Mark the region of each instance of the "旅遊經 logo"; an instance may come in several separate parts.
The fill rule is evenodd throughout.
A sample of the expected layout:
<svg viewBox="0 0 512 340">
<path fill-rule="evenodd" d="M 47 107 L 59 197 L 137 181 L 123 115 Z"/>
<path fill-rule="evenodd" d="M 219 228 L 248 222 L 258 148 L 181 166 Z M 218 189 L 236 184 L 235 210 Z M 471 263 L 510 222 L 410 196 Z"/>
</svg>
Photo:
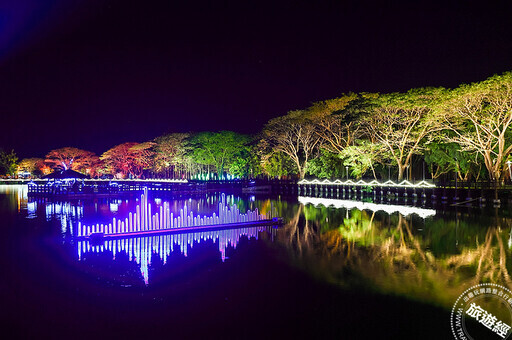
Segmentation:
<svg viewBox="0 0 512 340">
<path fill-rule="evenodd" d="M 485 283 L 471 287 L 462 293 L 454 304 L 451 315 L 451 326 L 454 337 L 459 340 L 500 339 L 506 339 L 510 337 L 512 326 L 512 293 L 508 288 L 495 284 L 489 283 Z"/>
</svg>

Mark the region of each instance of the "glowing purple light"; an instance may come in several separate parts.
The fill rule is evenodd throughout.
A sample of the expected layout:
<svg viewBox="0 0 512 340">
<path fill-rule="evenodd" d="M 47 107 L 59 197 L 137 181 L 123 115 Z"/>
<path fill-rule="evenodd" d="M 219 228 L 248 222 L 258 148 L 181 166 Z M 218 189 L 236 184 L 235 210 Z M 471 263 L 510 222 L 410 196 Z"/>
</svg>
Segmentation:
<svg viewBox="0 0 512 340">
<path fill-rule="evenodd" d="M 120 239 L 109 239 L 104 244 L 96 245 L 92 245 L 89 240 L 85 239 L 77 242 L 77 249 L 79 261 L 87 253 L 97 253 L 107 251 L 111 251 L 114 260 L 117 253 L 124 252 L 139 265 L 145 284 L 149 284 L 149 278 L 148 274 L 152 254 L 157 253 L 165 264 L 169 255 L 174 251 L 174 246 L 177 245 L 180 251 L 184 256 L 188 256 L 188 250 L 194 246 L 194 243 L 199 243 L 209 240 L 213 240 L 218 246 L 222 261 L 226 260 L 226 249 L 231 245 L 235 250 L 242 236 L 258 239 L 258 234 L 268 229 L 272 234 L 276 231 L 271 227 L 259 226 L 253 227 L 188 233 L 160 235 L 145 237 L 136 237 Z"/>
<path fill-rule="evenodd" d="M 254 211 L 249 210 L 245 213 L 241 213 L 235 204 L 229 206 L 223 193 L 219 207 L 218 215 L 214 213 L 210 216 L 194 215 L 193 211 L 189 212 L 186 204 L 180 211 L 179 215 L 175 217 L 170 211 L 169 202 L 164 202 L 157 212 L 152 213 L 152 206 L 148 200 L 148 190 L 145 188 L 140 200 L 141 204 L 136 206 L 135 213 L 130 212 L 124 221 L 114 218 L 110 224 L 82 225 L 79 221 L 77 237 L 86 237 L 92 234 L 100 233 L 110 237 L 135 235 L 140 233 L 169 230 L 178 228 L 197 227 L 254 222 L 267 220 L 272 217 L 265 214 L 259 214 L 258 209 Z"/>
</svg>

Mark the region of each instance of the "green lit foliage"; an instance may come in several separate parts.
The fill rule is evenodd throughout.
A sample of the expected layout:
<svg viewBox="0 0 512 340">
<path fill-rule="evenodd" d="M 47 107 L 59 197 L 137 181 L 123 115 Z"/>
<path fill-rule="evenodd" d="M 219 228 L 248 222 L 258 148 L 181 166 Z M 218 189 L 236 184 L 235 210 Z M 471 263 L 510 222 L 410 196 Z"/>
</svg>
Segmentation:
<svg viewBox="0 0 512 340">
<path fill-rule="evenodd" d="M 0 175 L 8 175 L 13 176 L 16 174 L 18 158 L 14 150 L 11 150 L 11 152 L 0 151 Z"/>
<path fill-rule="evenodd" d="M 285 154 L 281 152 L 272 152 L 262 156 L 261 161 L 261 166 L 264 173 L 271 177 L 279 177 L 291 175 L 296 174 L 296 170 L 294 162 Z"/>
<path fill-rule="evenodd" d="M 343 167 L 343 163 L 339 155 L 322 149 L 319 154 L 319 156 L 311 160 L 307 170 L 307 174 L 320 178 L 339 178 L 343 177 L 344 173 Z"/>
<path fill-rule="evenodd" d="M 343 164 L 349 167 L 352 176 L 359 179 L 361 178 L 370 171 L 375 179 L 376 177 L 374 164 L 380 160 L 385 152 L 380 145 L 363 140 L 359 140 L 357 145 L 350 146 L 344 149 L 340 156 L 343 158 Z"/>
<path fill-rule="evenodd" d="M 484 81 L 467 85 L 463 85 L 447 94 L 444 101 L 438 105 L 438 117 L 444 128 L 452 132 L 445 135 L 447 142 L 455 143 L 460 146 L 462 151 L 476 152 L 481 155 L 490 178 L 496 182 L 502 179 L 507 168 L 506 161 L 512 150 L 512 137 L 510 129 L 512 122 L 512 73 L 509 72 L 499 76 L 494 76 Z"/>
<path fill-rule="evenodd" d="M 371 141 L 380 144 L 389 154 L 391 158 L 398 167 L 398 180 L 403 179 L 405 170 L 410 166 L 413 155 L 420 154 L 427 137 L 439 129 L 433 111 L 431 107 L 436 103 L 444 92 L 444 89 L 427 88 L 425 89 L 415 89 L 405 93 L 396 93 L 381 95 L 373 99 L 373 110 L 364 119 L 365 126 Z"/>
<path fill-rule="evenodd" d="M 252 145 L 242 147 L 229 166 L 229 171 L 231 174 L 241 178 L 253 177 L 258 175 L 262 173 L 262 169 L 261 167 L 260 160 L 256 151 L 256 147 Z"/>
<path fill-rule="evenodd" d="M 478 180 L 481 171 L 483 162 L 479 154 L 461 151 L 461 147 L 455 143 L 446 143 L 432 142 L 427 145 L 424 154 L 424 158 L 433 179 L 441 177 L 440 176 L 449 172 L 455 172 L 460 180 L 467 180 L 472 177 Z"/>
<path fill-rule="evenodd" d="M 225 169 L 229 169 L 231 165 L 245 148 L 249 140 L 248 136 L 229 131 L 222 131 L 220 132 L 203 132 L 194 136 L 190 139 L 191 153 L 192 158 L 196 163 L 206 165 L 214 165 L 219 176 L 223 175 Z"/>
</svg>

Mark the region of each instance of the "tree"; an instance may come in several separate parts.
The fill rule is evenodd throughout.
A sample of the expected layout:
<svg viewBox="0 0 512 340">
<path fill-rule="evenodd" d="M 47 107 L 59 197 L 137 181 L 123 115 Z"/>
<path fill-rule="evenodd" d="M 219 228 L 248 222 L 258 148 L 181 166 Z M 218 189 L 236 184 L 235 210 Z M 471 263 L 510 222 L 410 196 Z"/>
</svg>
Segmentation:
<svg viewBox="0 0 512 340">
<path fill-rule="evenodd" d="M 269 121 L 265 127 L 263 133 L 264 137 L 267 141 L 274 151 L 286 154 L 294 163 L 301 179 L 303 178 L 307 169 L 309 160 L 319 145 L 321 138 L 318 134 L 315 126 L 307 116 L 306 112 L 298 110 L 290 112 L 285 116 L 275 118 Z"/>
<path fill-rule="evenodd" d="M 119 175 L 123 177 L 131 176 L 140 177 L 143 170 L 150 167 L 153 163 L 153 157 L 154 153 L 151 149 L 155 143 L 150 142 L 140 143 L 128 142 L 116 146 L 110 149 L 101 155 L 100 158 L 104 163 L 107 171 L 114 175 Z"/>
<path fill-rule="evenodd" d="M 370 109 L 371 102 L 367 99 L 376 97 L 376 94 L 366 94 L 368 93 L 356 94 L 351 93 L 341 97 L 314 103 L 307 111 L 310 118 L 317 126 L 316 133 L 321 137 L 321 147 L 332 153 L 340 153 L 362 135 L 362 130 L 359 121 L 359 117 Z"/>
<path fill-rule="evenodd" d="M 15 150 L 11 150 L 11 152 L 0 151 L 0 175 L 9 175 L 13 176 L 16 174 L 18 157 L 14 151 Z"/>
<path fill-rule="evenodd" d="M 356 145 L 351 145 L 344 149 L 340 155 L 344 159 L 342 163 L 346 166 L 349 166 L 353 176 L 360 179 L 370 169 L 375 179 L 376 176 L 374 164 L 379 161 L 385 152 L 382 149 L 380 145 L 363 140 L 359 140 Z"/>
<path fill-rule="evenodd" d="M 229 167 L 229 172 L 233 175 L 244 178 L 256 176 L 262 173 L 262 169 L 256 148 L 253 144 L 248 146 L 244 146 L 240 151 L 235 157 L 231 163 Z"/>
<path fill-rule="evenodd" d="M 278 177 L 287 176 L 291 174 L 295 174 L 295 165 L 293 161 L 285 154 L 281 152 L 267 152 L 261 154 L 261 165 L 263 173 L 264 173 L 271 177 Z"/>
<path fill-rule="evenodd" d="M 93 152 L 88 151 L 72 147 L 63 147 L 65 148 L 55 149 L 50 151 L 46 156 L 45 162 L 52 168 L 55 170 L 64 170 L 71 169 L 76 171 L 85 172 L 87 168 L 91 166 L 93 163 L 97 162 L 98 158 Z"/>
<path fill-rule="evenodd" d="M 27 172 L 31 174 L 33 176 L 37 176 L 44 175 L 50 173 L 51 169 L 44 163 L 44 159 L 40 158 L 25 158 L 20 161 L 18 165 L 18 172 Z"/>
<path fill-rule="evenodd" d="M 222 131 L 220 132 L 203 132 L 196 135 L 190 139 L 191 152 L 193 160 L 200 164 L 215 166 L 218 175 L 223 176 L 224 170 L 229 167 L 244 148 L 249 141 L 249 136 L 238 134 L 231 131 Z"/>
<path fill-rule="evenodd" d="M 307 170 L 307 173 L 314 176 L 318 178 L 343 178 L 343 164 L 339 154 L 328 151 L 324 149 L 321 149 L 318 156 L 311 160 Z"/>
<path fill-rule="evenodd" d="M 174 169 L 182 167 L 187 163 L 186 159 L 187 147 L 187 140 L 191 135 L 184 133 L 173 133 L 158 137 L 154 140 L 155 144 L 154 146 L 155 156 L 155 169 L 158 171 L 172 167 Z"/>
<path fill-rule="evenodd" d="M 410 165 L 413 155 L 419 153 L 422 148 L 422 143 L 429 134 L 439 129 L 434 118 L 432 109 L 431 108 L 438 99 L 443 91 L 443 89 L 419 89 L 412 90 L 405 94 L 395 93 L 378 96 L 375 100 L 376 104 L 369 114 L 364 118 L 364 123 L 371 139 L 376 143 L 380 143 L 389 154 L 398 167 L 398 180 L 403 179 L 403 175 L 406 168 Z"/>
<path fill-rule="evenodd" d="M 471 175 L 478 179 L 480 173 L 481 167 L 478 154 L 474 152 L 462 152 L 460 145 L 453 143 L 431 142 L 426 147 L 424 154 L 424 158 L 433 179 L 439 178 L 442 175 L 451 172 L 455 172 L 460 180 L 468 181 Z"/>
<path fill-rule="evenodd" d="M 510 129 L 512 121 L 512 73 L 509 72 L 499 76 L 494 76 L 482 82 L 462 86 L 448 93 L 445 100 L 440 103 L 439 108 L 440 112 L 439 116 L 444 127 L 453 133 L 446 135 L 446 141 L 460 145 L 462 151 L 475 152 L 481 155 L 491 180 L 497 182 L 501 179 L 506 168 L 506 161 L 512 150 L 512 137 Z"/>
</svg>

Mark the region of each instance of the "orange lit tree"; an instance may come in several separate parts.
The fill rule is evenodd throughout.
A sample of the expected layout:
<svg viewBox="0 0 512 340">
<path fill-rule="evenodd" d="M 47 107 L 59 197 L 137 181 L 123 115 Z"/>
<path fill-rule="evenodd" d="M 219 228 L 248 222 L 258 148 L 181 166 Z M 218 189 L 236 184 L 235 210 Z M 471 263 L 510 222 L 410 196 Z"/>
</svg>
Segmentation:
<svg viewBox="0 0 512 340">
<path fill-rule="evenodd" d="M 65 148 L 56 149 L 52 150 L 46 155 L 45 162 L 50 167 L 55 170 L 65 170 L 69 169 L 82 172 L 86 172 L 86 169 L 92 165 L 90 164 L 97 162 L 98 157 L 92 152 L 72 147 L 63 147 Z"/>
<path fill-rule="evenodd" d="M 151 150 L 155 143 L 149 142 L 141 143 L 129 142 L 115 146 L 101 155 L 100 158 L 104 163 L 107 172 L 108 172 L 119 177 L 140 177 L 144 169 L 146 169 L 152 166 L 154 161 L 153 157 L 155 152 Z"/>
</svg>

